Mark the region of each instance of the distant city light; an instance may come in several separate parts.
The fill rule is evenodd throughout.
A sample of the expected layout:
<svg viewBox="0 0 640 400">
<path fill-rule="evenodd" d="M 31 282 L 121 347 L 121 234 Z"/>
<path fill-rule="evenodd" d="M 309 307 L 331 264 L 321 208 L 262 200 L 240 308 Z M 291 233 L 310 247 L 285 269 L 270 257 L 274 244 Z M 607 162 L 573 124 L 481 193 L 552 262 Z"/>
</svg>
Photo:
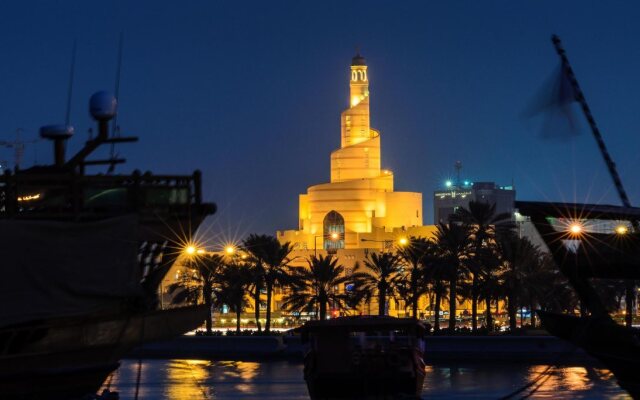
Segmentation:
<svg viewBox="0 0 640 400">
<path fill-rule="evenodd" d="M 225 247 L 225 252 L 229 255 L 231 255 L 235 253 L 235 247 L 231 245 L 229 245 Z"/>
<path fill-rule="evenodd" d="M 196 247 L 192 245 L 188 245 L 185 249 L 185 252 L 190 255 L 192 255 L 196 253 Z"/>
<path fill-rule="evenodd" d="M 205 250 L 201 248 L 200 248 L 196 250 L 196 253 L 199 254 L 204 254 L 205 252 Z"/>
<path fill-rule="evenodd" d="M 403 246 L 407 244 L 408 243 L 408 239 L 404 237 L 399 239 L 399 244 Z"/>
<path fill-rule="evenodd" d="M 615 232 L 618 234 L 623 235 L 629 232 L 627 226 L 623 225 L 620 225 L 615 228 Z"/>
<path fill-rule="evenodd" d="M 470 184 L 470 182 L 466 180 L 465 179 L 464 184 L 465 186 L 469 186 Z"/>
<path fill-rule="evenodd" d="M 452 181 L 448 180 L 445 182 L 445 186 L 447 187 L 451 187 L 452 185 Z"/>
<path fill-rule="evenodd" d="M 39 194 L 34 194 L 32 195 L 26 195 L 17 197 L 17 201 L 21 202 L 24 201 L 28 201 L 35 200 L 39 199 L 41 195 Z"/>
</svg>

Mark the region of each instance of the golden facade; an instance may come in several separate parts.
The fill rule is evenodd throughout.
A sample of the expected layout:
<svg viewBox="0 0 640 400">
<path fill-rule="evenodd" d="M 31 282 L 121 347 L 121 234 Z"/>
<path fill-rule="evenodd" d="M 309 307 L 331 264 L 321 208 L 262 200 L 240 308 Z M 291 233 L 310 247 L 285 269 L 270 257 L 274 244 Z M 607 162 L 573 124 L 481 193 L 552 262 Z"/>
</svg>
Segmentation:
<svg viewBox="0 0 640 400">
<path fill-rule="evenodd" d="M 434 228 L 422 226 L 422 193 L 394 191 L 394 175 L 392 171 L 381 168 L 381 133 L 370 126 L 370 98 L 368 72 L 364 58 L 358 54 L 353 58 L 351 66 L 349 107 L 341 114 L 341 135 L 340 148 L 332 152 L 330 158 L 330 182 L 314 185 L 308 188 L 306 193 L 299 196 L 299 219 L 298 230 L 278 231 L 278 237 L 282 242 L 289 241 L 299 250 L 325 249 L 335 252 L 341 249 L 380 248 L 386 242 L 395 240 L 400 236 L 430 236 Z M 378 241 L 382 243 L 372 245 L 371 241 Z"/>
</svg>

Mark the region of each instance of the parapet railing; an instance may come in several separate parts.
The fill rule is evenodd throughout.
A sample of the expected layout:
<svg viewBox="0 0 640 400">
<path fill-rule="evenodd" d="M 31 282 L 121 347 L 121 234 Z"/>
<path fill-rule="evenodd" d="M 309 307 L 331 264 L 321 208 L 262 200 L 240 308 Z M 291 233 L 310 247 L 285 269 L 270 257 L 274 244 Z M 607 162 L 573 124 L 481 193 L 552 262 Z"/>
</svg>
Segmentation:
<svg viewBox="0 0 640 400">
<path fill-rule="evenodd" d="M 201 173 L 197 170 L 191 175 L 156 175 L 135 171 L 130 175 L 82 175 L 69 172 L 21 172 L 13 175 L 9 170 L 0 176 L 0 218 L 49 218 L 60 219 L 97 218 L 131 212 L 140 213 L 164 213 L 181 214 L 190 213 L 192 208 L 202 206 Z"/>
</svg>

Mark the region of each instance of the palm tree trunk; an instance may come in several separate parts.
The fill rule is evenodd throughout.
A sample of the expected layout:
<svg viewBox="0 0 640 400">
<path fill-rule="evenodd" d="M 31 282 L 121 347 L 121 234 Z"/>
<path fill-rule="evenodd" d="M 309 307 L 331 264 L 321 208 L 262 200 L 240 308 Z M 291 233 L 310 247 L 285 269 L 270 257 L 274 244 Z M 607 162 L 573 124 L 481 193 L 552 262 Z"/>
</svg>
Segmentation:
<svg viewBox="0 0 640 400">
<path fill-rule="evenodd" d="M 535 315 L 534 310 L 533 312 L 535 306 L 532 301 L 532 303 L 530 305 L 530 321 L 531 327 L 532 329 L 536 327 Z"/>
<path fill-rule="evenodd" d="M 379 288 L 378 303 L 378 315 L 382 316 L 387 314 L 386 313 L 386 303 L 386 287 L 383 286 Z"/>
<path fill-rule="evenodd" d="M 441 296 L 441 292 L 440 288 L 436 287 L 434 313 L 435 311 L 434 318 L 434 332 L 439 331 L 440 329 L 440 312 Z"/>
<path fill-rule="evenodd" d="M 508 303 L 507 307 L 508 311 L 509 325 L 510 331 L 513 335 L 517 327 L 517 308 L 515 300 L 515 296 L 512 292 L 508 297 Z"/>
<path fill-rule="evenodd" d="M 319 309 L 319 319 L 322 321 L 326 320 L 327 308 L 327 302 L 324 300 L 320 300 Z"/>
<path fill-rule="evenodd" d="M 472 331 L 475 332 L 477 331 L 477 316 L 478 294 L 478 277 L 476 272 L 474 272 L 472 278 L 472 305 L 471 303 L 472 311 Z"/>
<path fill-rule="evenodd" d="M 240 323 L 242 307 L 242 301 L 239 301 L 236 305 L 236 332 L 239 336 L 240 330 Z"/>
<path fill-rule="evenodd" d="M 256 323 L 256 325 L 258 332 L 261 332 L 261 326 L 259 318 L 260 318 L 260 286 L 257 282 L 254 290 L 254 312 Z"/>
<path fill-rule="evenodd" d="M 414 265 L 411 274 L 411 289 L 412 295 L 411 293 L 412 301 L 412 317 L 415 321 L 417 319 L 418 299 L 417 291 L 418 291 L 417 285 L 418 281 L 417 273 L 418 275 L 417 266 L 418 265 Z"/>
<path fill-rule="evenodd" d="M 493 331 L 493 321 L 491 311 L 491 296 L 487 295 L 485 300 L 486 302 L 486 320 L 487 328 L 489 332 Z"/>
<path fill-rule="evenodd" d="M 266 284 L 266 315 L 265 332 L 268 333 L 270 332 L 271 312 L 271 302 L 273 286 L 271 282 L 269 280 Z"/>
<path fill-rule="evenodd" d="M 450 281 L 450 290 L 449 313 L 449 328 L 451 334 L 455 331 L 456 321 L 456 305 L 457 283 L 457 267 L 453 270 L 453 275 Z"/>
<path fill-rule="evenodd" d="M 628 280 L 625 282 L 626 286 L 625 301 L 626 305 L 625 322 L 626 327 L 631 327 L 633 322 L 633 317 L 634 311 L 633 306 L 635 302 L 635 282 L 632 280 Z"/>
<path fill-rule="evenodd" d="M 210 282 L 204 282 L 203 290 L 204 302 L 206 306 L 207 311 L 206 318 L 206 332 L 208 336 L 212 334 L 212 289 Z"/>
</svg>

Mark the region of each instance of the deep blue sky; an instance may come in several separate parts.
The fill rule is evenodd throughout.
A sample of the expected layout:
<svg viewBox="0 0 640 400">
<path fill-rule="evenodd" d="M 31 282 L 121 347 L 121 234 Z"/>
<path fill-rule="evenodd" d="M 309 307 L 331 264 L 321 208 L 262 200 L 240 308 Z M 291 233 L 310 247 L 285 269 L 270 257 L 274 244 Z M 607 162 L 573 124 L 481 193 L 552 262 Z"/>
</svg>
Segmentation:
<svg viewBox="0 0 640 400">
<path fill-rule="evenodd" d="M 69 150 L 78 149 L 92 123 L 87 114 L 87 101 L 92 91 L 114 88 L 118 32 L 125 32 L 119 120 L 123 133 L 141 136 L 140 144 L 119 146 L 119 152 L 130 160 L 120 171 L 138 169 L 185 174 L 198 167 L 203 171 L 205 197 L 219 204 L 219 214 L 210 221 L 213 231 L 227 237 L 297 227 L 297 196 L 312 184 L 329 181 L 329 152 L 339 146 L 339 114 L 348 104 L 349 62 L 357 45 L 370 66 L 372 125 L 382 131 L 383 165 L 396 172 L 396 189 L 424 192 L 425 224 L 432 221 L 432 192 L 452 174 L 455 160 L 464 162 L 464 175 L 474 181 L 515 182 L 519 200 L 573 200 L 620 204 L 589 130 L 569 141 L 541 140 L 532 121 L 522 120 L 522 112 L 559 62 L 548 37 L 554 32 L 560 35 L 634 205 L 640 205 L 640 191 L 635 174 L 640 166 L 640 45 L 640 5 L 630 2 L 543 1 L 457 2 L 336 1 L 332 2 L 92 1 L 3 2 L 0 7 L 0 139 L 12 139 L 16 128 L 24 129 L 23 138 L 36 138 L 39 125 L 64 121 L 71 47 L 77 37 L 78 47 L 72 121 L 77 131 Z M 49 145 L 42 143 L 26 149 L 26 164 L 51 160 Z M 1 148 L 0 159 L 12 160 L 11 150 Z"/>
</svg>

